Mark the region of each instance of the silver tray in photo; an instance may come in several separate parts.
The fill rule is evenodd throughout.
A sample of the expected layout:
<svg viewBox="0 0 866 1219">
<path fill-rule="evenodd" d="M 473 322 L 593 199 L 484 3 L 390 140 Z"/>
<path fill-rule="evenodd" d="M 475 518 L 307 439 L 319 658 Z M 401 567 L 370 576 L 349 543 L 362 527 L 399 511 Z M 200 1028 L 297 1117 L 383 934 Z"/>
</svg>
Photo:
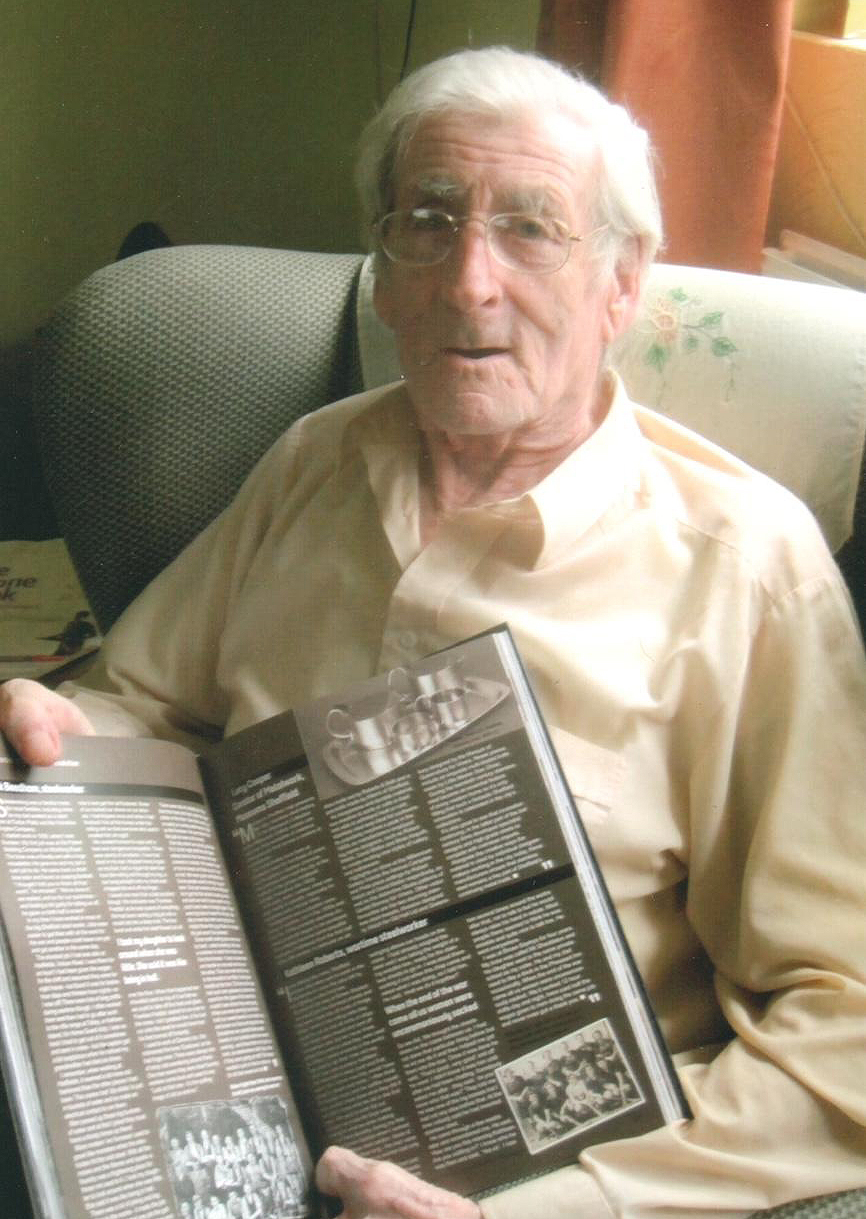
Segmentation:
<svg viewBox="0 0 866 1219">
<path fill-rule="evenodd" d="M 479 677 L 466 679 L 464 689 L 467 715 L 458 724 L 446 726 L 431 720 L 432 736 L 423 746 L 408 748 L 395 743 L 378 749 L 363 749 L 352 743 L 335 740 L 328 741 L 323 750 L 323 759 L 334 775 L 351 786 L 361 785 L 403 766 L 442 744 L 486 714 L 509 694 L 510 688 L 504 683 Z"/>
</svg>

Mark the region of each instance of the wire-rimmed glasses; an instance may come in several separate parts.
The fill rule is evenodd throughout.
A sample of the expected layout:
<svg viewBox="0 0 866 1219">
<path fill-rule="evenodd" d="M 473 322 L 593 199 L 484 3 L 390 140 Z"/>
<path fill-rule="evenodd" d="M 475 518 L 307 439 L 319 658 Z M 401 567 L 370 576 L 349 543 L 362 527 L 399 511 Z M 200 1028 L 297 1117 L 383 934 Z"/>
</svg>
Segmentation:
<svg viewBox="0 0 866 1219">
<path fill-rule="evenodd" d="M 374 225 L 382 251 L 394 263 L 414 267 L 431 267 L 447 259 L 463 224 L 474 221 L 483 225 L 487 248 L 499 263 L 512 270 L 525 273 L 544 274 L 555 272 L 567 262 L 573 244 L 585 240 L 608 226 L 602 226 L 585 235 L 571 233 L 567 225 L 558 218 L 526 213 L 499 213 L 485 219 L 466 215 L 456 217 L 440 209 L 420 207 L 389 212 Z"/>
</svg>

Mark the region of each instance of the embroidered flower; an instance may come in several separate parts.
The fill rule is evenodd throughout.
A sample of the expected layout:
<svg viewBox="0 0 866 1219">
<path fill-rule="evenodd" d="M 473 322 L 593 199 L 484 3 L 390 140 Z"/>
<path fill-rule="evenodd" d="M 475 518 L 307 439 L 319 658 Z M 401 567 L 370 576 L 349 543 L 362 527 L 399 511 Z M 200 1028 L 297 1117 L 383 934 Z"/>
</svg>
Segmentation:
<svg viewBox="0 0 866 1219">
<path fill-rule="evenodd" d="M 676 342 L 680 330 L 678 314 L 661 302 L 657 302 L 652 310 L 651 317 L 652 324 L 655 328 L 657 342 L 663 345 L 670 346 Z"/>
<path fill-rule="evenodd" d="M 674 288 L 648 301 L 644 324 L 640 327 L 649 337 L 650 341 L 644 355 L 644 362 L 656 369 L 661 379 L 656 401 L 660 401 L 667 383 L 666 374 L 667 365 L 676 354 L 689 354 L 702 350 L 728 363 L 728 374 L 724 396 L 726 400 L 730 397 L 734 383 L 736 345 L 722 331 L 724 320 L 724 311 L 703 311 L 700 298 L 690 296 L 681 288 Z"/>
</svg>

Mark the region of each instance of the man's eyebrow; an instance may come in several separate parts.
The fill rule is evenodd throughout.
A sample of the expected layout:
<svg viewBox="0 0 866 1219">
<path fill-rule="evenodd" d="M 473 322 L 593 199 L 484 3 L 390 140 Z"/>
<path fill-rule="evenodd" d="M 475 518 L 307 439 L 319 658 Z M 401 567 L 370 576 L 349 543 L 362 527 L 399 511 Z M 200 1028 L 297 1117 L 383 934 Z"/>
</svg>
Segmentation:
<svg viewBox="0 0 866 1219">
<path fill-rule="evenodd" d="M 543 187 L 516 186 L 504 188 L 497 196 L 495 210 L 499 212 L 524 212 L 531 215 L 556 217 L 562 219 L 564 209 L 561 201 Z M 415 206 L 436 205 L 444 207 L 457 207 L 463 205 L 471 192 L 469 187 L 452 179 L 433 177 L 423 177 L 413 183 L 409 192 Z"/>
<path fill-rule="evenodd" d="M 508 211 L 523 212 L 532 215 L 562 217 L 563 208 L 560 202 L 551 196 L 549 192 L 543 188 L 521 187 L 514 187 L 506 190 L 498 201 L 498 205 Z"/>
<path fill-rule="evenodd" d="M 413 184 L 411 192 L 417 204 L 435 203 L 444 204 L 450 204 L 462 201 L 466 196 L 468 192 L 466 187 L 449 179 L 429 178 L 422 178 Z"/>
</svg>

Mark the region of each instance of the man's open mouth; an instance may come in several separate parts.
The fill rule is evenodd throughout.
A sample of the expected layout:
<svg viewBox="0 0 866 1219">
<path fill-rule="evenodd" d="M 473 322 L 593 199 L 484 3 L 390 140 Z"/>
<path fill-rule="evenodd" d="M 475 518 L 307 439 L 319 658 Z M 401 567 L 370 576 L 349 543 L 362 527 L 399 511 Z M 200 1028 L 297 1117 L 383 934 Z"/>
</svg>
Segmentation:
<svg viewBox="0 0 866 1219">
<path fill-rule="evenodd" d="M 443 348 L 445 354 L 452 355 L 456 355 L 467 359 L 478 360 L 494 356 L 505 354 L 507 349 L 503 347 L 479 347 L 475 348 L 451 347 Z"/>
</svg>

